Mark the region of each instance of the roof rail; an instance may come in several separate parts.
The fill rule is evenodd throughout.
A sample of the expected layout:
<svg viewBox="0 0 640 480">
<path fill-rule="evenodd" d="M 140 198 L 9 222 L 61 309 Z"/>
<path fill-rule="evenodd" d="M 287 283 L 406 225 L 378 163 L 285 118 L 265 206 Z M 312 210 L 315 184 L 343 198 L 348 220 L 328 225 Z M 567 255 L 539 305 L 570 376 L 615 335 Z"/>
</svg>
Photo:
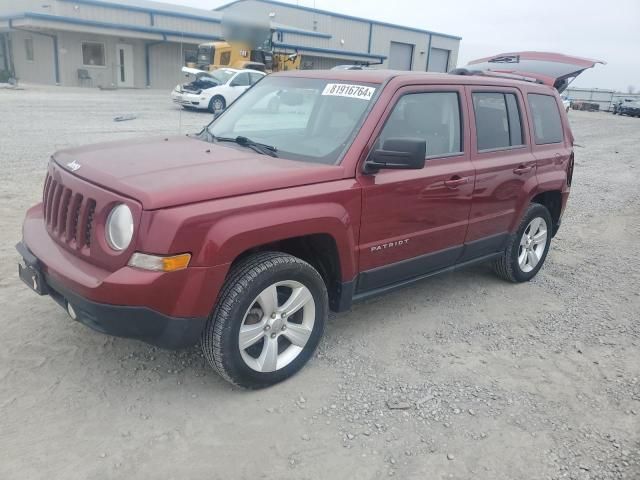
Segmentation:
<svg viewBox="0 0 640 480">
<path fill-rule="evenodd" d="M 454 75 L 473 76 L 483 76 L 501 78 L 505 78 L 524 81 L 534 83 L 543 84 L 542 81 L 535 78 L 504 72 L 491 71 L 483 70 L 476 70 L 465 68 L 455 68 L 447 73 Z"/>
</svg>

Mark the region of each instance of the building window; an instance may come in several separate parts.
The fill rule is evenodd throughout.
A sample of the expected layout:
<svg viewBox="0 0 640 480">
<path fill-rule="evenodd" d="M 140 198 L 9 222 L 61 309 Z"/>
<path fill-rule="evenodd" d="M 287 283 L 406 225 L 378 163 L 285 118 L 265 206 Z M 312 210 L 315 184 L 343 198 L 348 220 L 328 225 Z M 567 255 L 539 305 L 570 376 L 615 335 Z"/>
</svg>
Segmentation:
<svg viewBox="0 0 640 480">
<path fill-rule="evenodd" d="M 186 65 L 191 63 L 193 64 L 197 63 L 197 49 L 195 48 L 186 48 L 184 51 L 184 64 Z"/>
<path fill-rule="evenodd" d="M 88 66 L 105 66 L 105 47 L 103 43 L 91 42 L 82 42 L 82 49 L 83 65 Z"/>
<path fill-rule="evenodd" d="M 24 40 L 25 48 L 25 52 L 26 60 L 29 61 L 34 61 L 34 54 L 33 39 L 31 38 L 27 38 Z"/>
</svg>

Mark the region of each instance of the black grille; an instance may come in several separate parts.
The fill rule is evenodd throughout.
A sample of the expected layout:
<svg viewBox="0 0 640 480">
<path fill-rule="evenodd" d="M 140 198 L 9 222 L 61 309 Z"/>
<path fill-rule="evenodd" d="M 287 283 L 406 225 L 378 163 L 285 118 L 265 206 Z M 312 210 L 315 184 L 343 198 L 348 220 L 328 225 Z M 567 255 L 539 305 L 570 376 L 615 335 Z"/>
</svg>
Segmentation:
<svg viewBox="0 0 640 480">
<path fill-rule="evenodd" d="M 91 235 L 96 206 L 95 200 L 74 192 L 57 181 L 52 176 L 48 174 L 46 178 L 43 194 L 43 206 L 45 221 L 49 233 L 60 241 L 66 243 L 75 248 L 89 247 L 91 243 Z"/>
</svg>

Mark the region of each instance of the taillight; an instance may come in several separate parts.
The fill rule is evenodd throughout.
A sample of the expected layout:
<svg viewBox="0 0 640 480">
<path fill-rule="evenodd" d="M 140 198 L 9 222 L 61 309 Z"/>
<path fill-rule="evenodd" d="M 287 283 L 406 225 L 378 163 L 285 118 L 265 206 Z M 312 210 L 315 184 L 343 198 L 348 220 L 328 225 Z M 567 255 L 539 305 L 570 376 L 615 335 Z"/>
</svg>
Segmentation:
<svg viewBox="0 0 640 480">
<path fill-rule="evenodd" d="M 574 153 L 572 150 L 569 160 L 567 168 L 567 186 L 571 186 L 574 168 Z"/>
</svg>

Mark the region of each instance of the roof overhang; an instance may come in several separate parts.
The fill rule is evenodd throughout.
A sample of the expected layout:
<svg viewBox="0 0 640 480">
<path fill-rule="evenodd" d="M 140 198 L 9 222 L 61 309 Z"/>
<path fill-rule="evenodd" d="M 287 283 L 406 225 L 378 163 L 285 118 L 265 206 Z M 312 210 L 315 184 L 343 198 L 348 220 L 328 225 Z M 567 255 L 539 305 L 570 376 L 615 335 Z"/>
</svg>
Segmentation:
<svg viewBox="0 0 640 480">
<path fill-rule="evenodd" d="M 26 12 L 10 17 L 0 18 L 0 27 L 7 30 L 16 29 L 30 30 L 35 32 L 40 31 L 47 33 L 61 30 L 115 36 L 126 36 L 132 38 L 137 38 L 149 40 L 160 40 L 176 42 L 197 43 L 222 39 L 218 36 L 171 30 L 154 27 L 106 22 L 32 12 Z"/>
<path fill-rule="evenodd" d="M 274 47 L 276 48 L 294 51 L 302 54 L 305 53 L 323 57 L 328 57 L 348 60 L 369 61 L 377 61 L 381 62 L 388 58 L 384 55 L 374 54 L 363 52 L 349 51 L 338 49 L 332 49 L 326 48 L 284 43 L 278 42 L 273 42 Z"/>
</svg>

